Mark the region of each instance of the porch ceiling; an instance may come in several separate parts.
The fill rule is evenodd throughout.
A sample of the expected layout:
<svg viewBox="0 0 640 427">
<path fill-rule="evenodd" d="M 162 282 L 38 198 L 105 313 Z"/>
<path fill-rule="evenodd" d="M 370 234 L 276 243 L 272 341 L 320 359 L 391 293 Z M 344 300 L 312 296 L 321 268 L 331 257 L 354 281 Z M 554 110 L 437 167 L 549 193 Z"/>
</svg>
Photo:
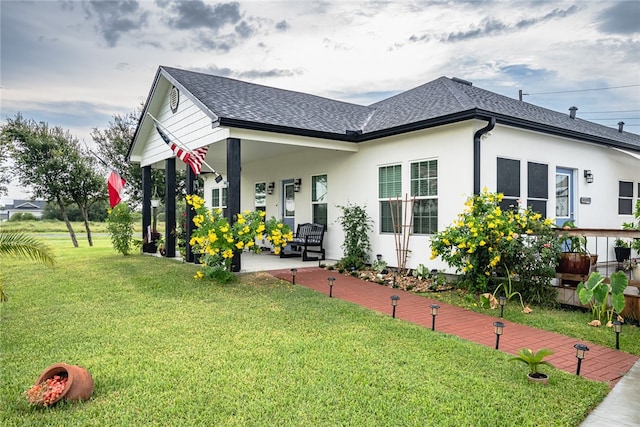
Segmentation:
<svg viewBox="0 0 640 427">
<path fill-rule="evenodd" d="M 241 139 L 241 164 L 283 156 L 308 149 L 317 150 L 325 150 L 351 152 L 357 152 L 359 147 L 356 143 L 321 139 L 279 134 L 275 135 L 257 131 L 229 129 L 229 137 Z M 205 161 L 217 171 L 221 173 L 226 171 L 226 139 L 221 139 L 210 144 Z M 164 159 L 151 165 L 155 169 L 164 169 Z M 209 171 L 207 167 L 203 165 L 203 172 Z"/>
</svg>

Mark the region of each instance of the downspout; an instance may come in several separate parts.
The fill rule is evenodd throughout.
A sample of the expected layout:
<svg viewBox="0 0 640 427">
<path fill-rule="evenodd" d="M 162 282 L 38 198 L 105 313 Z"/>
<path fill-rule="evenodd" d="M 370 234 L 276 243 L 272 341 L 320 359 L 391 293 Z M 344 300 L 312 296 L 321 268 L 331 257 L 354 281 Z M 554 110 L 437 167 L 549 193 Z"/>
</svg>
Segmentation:
<svg viewBox="0 0 640 427">
<path fill-rule="evenodd" d="M 483 128 L 476 131 L 474 135 L 473 145 L 473 149 L 474 175 L 474 195 L 480 195 L 480 178 L 481 156 L 481 152 L 480 148 L 481 142 L 481 137 L 485 134 L 489 132 L 495 127 L 496 121 L 495 117 L 491 117 L 487 125 Z"/>
</svg>

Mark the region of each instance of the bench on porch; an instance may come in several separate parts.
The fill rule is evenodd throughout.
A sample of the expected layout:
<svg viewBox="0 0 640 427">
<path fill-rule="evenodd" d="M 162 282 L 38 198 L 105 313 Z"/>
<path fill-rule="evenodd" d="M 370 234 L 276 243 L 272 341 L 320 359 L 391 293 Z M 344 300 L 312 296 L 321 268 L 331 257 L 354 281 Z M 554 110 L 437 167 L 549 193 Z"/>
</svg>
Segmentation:
<svg viewBox="0 0 640 427">
<path fill-rule="evenodd" d="M 299 224 L 292 240 L 280 253 L 281 258 L 302 256 L 302 261 L 319 260 L 325 260 L 325 250 L 323 247 L 323 242 L 325 226 L 321 224 L 311 223 Z M 316 257 L 309 257 L 308 253 L 320 254 Z"/>
</svg>

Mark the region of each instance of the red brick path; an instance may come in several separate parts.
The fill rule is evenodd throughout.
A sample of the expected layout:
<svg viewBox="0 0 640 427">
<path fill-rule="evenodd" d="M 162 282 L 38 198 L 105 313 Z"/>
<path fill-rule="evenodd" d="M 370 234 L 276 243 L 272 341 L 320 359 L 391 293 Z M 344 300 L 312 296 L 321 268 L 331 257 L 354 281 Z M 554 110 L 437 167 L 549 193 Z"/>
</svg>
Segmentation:
<svg viewBox="0 0 640 427">
<path fill-rule="evenodd" d="M 499 349 L 504 352 L 515 355 L 520 348 L 527 347 L 535 350 L 545 347 L 554 350 L 555 354 L 547 358 L 556 368 L 572 373 L 576 373 L 577 361 L 574 345 L 580 342 L 585 344 L 590 348 L 582 362 L 580 374 L 587 378 L 608 383 L 612 387 L 631 367 L 639 358 L 634 355 L 554 333 L 515 323 L 497 317 L 475 312 L 403 291 L 387 287 L 316 267 L 297 269 L 296 284 L 310 288 L 329 295 L 328 277 L 333 275 L 336 279 L 333 288 L 333 296 L 380 312 L 391 314 L 392 310 L 390 296 L 395 294 L 400 297 L 396 310 L 396 318 L 431 328 L 432 320 L 429 306 L 436 303 L 440 306 L 434 327 L 437 331 L 457 336 L 493 348 L 496 342 L 493 323 L 501 320 L 505 325 L 504 332 L 500 339 Z M 287 269 L 268 271 L 271 275 L 288 281 L 292 280 L 291 270 Z"/>
</svg>

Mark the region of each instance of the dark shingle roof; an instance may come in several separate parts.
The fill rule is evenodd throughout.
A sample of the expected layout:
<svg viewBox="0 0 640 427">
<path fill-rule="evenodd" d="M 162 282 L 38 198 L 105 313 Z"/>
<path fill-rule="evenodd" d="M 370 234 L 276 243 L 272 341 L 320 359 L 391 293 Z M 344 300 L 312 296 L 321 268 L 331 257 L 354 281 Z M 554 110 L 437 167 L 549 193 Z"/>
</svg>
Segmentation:
<svg viewBox="0 0 640 427">
<path fill-rule="evenodd" d="M 361 131 L 361 136 L 348 136 L 354 141 L 429 127 L 441 124 L 444 119 L 454 121 L 493 116 L 501 123 L 603 144 L 640 150 L 640 135 L 618 130 L 577 118 L 571 119 L 568 113 L 560 113 L 475 87 L 458 79 L 441 78 L 368 106 L 352 104 L 308 94 L 245 82 L 228 78 L 167 67 L 160 67 L 170 76 L 198 99 L 224 122 L 256 128 L 263 126 L 281 128 L 283 132 L 294 129 L 323 137 L 344 136 L 347 131 Z"/>
</svg>

